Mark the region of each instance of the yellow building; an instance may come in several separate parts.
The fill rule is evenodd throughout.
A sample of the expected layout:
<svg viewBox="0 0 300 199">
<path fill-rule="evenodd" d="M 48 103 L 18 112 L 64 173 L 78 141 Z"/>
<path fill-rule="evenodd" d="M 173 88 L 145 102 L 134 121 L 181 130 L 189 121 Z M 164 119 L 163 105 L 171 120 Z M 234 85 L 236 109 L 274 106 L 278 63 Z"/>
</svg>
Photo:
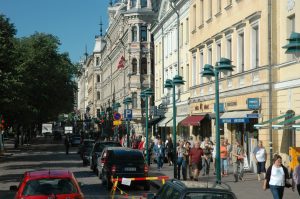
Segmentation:
<svg viewBox="0 0 300 199">
<path fill-rule="evenodd" d="M 212 137 L 213 142 L 215 137 L 214 118 L 215 88 L 214 80 L 210 81 L 200 76 L 206 63 L 215 66 L 221 57 L 229 58 L 235 67 L 233 73 L 219 76 L 220 109 L 223 113 L 220 118 L 221 124 L 221 135 L 233 143 L 236 140 L 240 140 L 249 154 L 251 144 L 249 138 L 263 140 L 266 147 L 269 152 L 269 141 L 273 142 L 273 152 L 287 154 L 289 145 L 297 144 L 300 140 L 291 138 L 293 129 L 283 130 L 277 130 L 273 128 L 265 127 L 258 130 L 254 128 L 254 124 L 265 122 L 269 124 L 268 120 L 291 112 L 296 115 L 300 114 L 297 92 L 299 89 L 297 69 L 298 65 L 290 55 L 286 55 L 282 47 L 287 43 L 286 39 L 292 31 L 297 29 L 295 21 L 300 17 L 295 14 L 299 11 L 300 2 L 289 0 L 278 1 L 270 0 L 191 0 L 189 12 L 190 25 L 190 70 L 189 74 L 190 108 L 190 116 L 198 116 L 199 121 L 190 126 L 191 132 L 201 139 L 205 136 Z"/>
</svg>

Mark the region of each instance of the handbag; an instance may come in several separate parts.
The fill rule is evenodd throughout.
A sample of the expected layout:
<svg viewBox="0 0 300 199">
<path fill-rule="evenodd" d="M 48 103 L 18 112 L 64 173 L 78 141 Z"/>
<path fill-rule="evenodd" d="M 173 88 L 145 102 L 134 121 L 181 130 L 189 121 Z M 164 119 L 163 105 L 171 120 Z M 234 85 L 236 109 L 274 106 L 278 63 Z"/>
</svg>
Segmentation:
<svg viewBox="0 0 300 199">
<path fill-rule="evenodd" d="M 292 186 L 292 185 L 288 179 L 286 179 L 285 182 L 285 187 L 287 188 L 291 188 Z"/>
</svg>

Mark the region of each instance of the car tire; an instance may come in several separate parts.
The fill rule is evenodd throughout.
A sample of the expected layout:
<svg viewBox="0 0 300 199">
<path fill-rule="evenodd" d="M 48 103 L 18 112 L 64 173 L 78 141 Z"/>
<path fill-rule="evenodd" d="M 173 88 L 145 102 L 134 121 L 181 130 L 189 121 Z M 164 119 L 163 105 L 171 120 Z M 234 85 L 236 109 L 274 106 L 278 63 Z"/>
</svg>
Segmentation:
<svg viewBox="0 0 300 199">
<path fill-rule="evenodd" d="M 144 185 L 144 191 L 149 191 L 150 189 L 150 183 L 148 182 L 147 181 Z"/>
</svg>

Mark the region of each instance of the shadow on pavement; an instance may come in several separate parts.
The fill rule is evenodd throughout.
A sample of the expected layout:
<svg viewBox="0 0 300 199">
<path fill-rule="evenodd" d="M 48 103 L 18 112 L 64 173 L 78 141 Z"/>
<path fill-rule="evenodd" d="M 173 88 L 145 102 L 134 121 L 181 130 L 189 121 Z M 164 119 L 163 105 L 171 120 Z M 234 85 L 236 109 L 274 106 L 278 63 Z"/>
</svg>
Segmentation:
<svg viewBox="0 0 300 199">
<path fill-rule="evenodd" d="M 0 182 L 2 183 L 17 182 L 19 183 L 22 176 L 22 174 L 9 174 L 7 175 L 1 175 L 0 178 Z"/>
</svg>

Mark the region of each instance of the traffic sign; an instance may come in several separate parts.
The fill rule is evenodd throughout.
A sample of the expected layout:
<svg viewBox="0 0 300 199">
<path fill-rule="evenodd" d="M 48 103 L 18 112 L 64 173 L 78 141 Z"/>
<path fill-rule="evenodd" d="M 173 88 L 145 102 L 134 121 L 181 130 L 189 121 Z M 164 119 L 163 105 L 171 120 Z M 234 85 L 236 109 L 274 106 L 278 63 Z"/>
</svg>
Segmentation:
<svg viewBox="0 0 300 199">
<path fill-rule="evenodd" d="M 127 121 L 128 120 L 132 119 L 132 109 L 125 109 L 124 113 L 124 117 Z"/>
<path fill-rule="evenodd" d="M 115 114 L 114 112 L 114 120 L 121 120 L 122 117 L 120 113 L 116 112 Z"/>
<path fill-rule="evenodd" d="M 118 120 L 114 120 L 116 121 L 113 121 L 113 125 L 116 126 L 118 126 L 122 124 L 122 121 Z"/>
</svg>

